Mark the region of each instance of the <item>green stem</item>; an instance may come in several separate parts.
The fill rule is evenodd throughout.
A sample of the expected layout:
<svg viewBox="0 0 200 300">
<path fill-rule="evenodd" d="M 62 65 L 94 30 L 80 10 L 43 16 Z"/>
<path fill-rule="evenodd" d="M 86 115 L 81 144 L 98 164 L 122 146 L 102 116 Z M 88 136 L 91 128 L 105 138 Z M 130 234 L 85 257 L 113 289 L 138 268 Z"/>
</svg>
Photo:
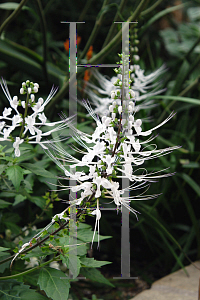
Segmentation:
<svg viewBox="0 0 200 300">
<path fill-rule="evenodd" d="M 38 8 L 39 15 L 40 19 L 41 28 L 43 39 L 42 37 L 43 47 L 43 63 L 42 61 L 44 76 L 45 80 L 47 87 L 48 85 L 48 81 L 47 64 L 47 40 L 46 35 L 47 31 L 45 18 L 42 7 L 41 2 L 40 0 L 36 0 L 36 1 Z"/>
<path fill-rule="evenodd" d="M 2 33 L 4 29 L 5 31 L 5 29 L 10 23 L 10 22 L 14 20 L 20 12 L 22 8 L 26 3 L 29 0 L 22 0 L 20 4 L 19 5 L 3 23 L 0 28 L 0 36 Z"/>
<path fill-rule="evenodd" d="M 141 15 L 142 17 L 154 10 L 162 1 L 163 3 L 163 0 L 159 0 L 152 5 L 152 6 L 145 10 L 141 12 Z"/>
<path fill-rule="evenodd" d="M 89 8 L 90 10 L 91 4 L 93 0 L 87 0 L 87 1 L 80 15 L 78 20 L 79 22 L 83 21 L 86 14 L 88 10 Z"/>
<path fill-rule="evenodd" d="M 50 235 L 56 235 L 60 230 L 64 229 L 64 228 L 69 222 L 68 220 L 63 224 L 56 230 L 52 233 L 48 235 L 48 236 L 44 238 L 40 241 L 39 241 L 32 246 L 28 248 L 21 252 L 19 253 L 22 254 L 26 254 L 28 252 L 41 245 L 47 240 L 49 239 Z M 0 265 L 8 261 L 12 260 L 15 256 L 17 254 L 15 254 L 11 256 L 1 261 L 0 260 Z"/>
<path fill-rule="evenodd" d="M 20 139 L 21 139 L 24 129 L 25 123 L 25 119 L 27 115 L 28 110 L 28 106 L 29 94 L 27 90 L 27 95 L 26 99 L 25 110 L 23 118 L 23 122 L 20 133 Z"/>
<path fill-rule="evenodd" d="M 106 37 L 106 38 L 102 47 L 103 49 L 106 46 L 113 35 L 114 29 L 116 25 L 114 22 L 117 21 L 119 15 L 120 17 L 121 15 L 121 13 L 123 9 L 124 5 L 126 1 L 127 0 L 122 0 L 118 9 L 113 20 L 113 22 Z M 118 7 L 118 5 L 116 4 L 114 5 Z"/>
<path fill-rule="evenodd" d="M 14 279 L 19 277 L 22 276 L 23 276 L 35 271 L 56 260 L 57 259 L 53 258 L 52 259 L 44 263 L 39 266 L 35 267 L 23 272 L 16 274 L 8 276 L 0 277 L 0 280 Z"/>
<path fill-rule="evenodd" d="M 166 15 L 172 12 L 182 8 L 189 5 L 188 1 L 187 3 L 182 4 L 167 8 L 168 9 L 165 9 L 158 13 L 150 19 L 142 29 L 139 34 L 139 37 L 141 37 L 146 31 L 150 26 L 151 25 L 156 21 Z"/>
<path fill-rule="evenodd" d="M 78 64 L 79 64 L 82 58 L 85 57 L 86 54 L 89 48 L 93 43 L 102 24 L 102 22 L 104 15 L 107 11 L 104 9 L 107 4 L 108 4 L 109 0 L 104 0 L 102 7 L 98 15 L 96 20 L 95 25 L 91 34 L 84 49 L 81 54 L 78 60 Z"/>
<path fill-rule="evenodd" d="M 90 63 L 91 64 L 100 63 L 104 58 L 106 56 L 114 49 L 116 48 L 121 41 L 122 29 L 115 35 L 115 36 L 101 51 L 91 58 Z M 69 81 L 68 81 L 64 83 L 63 86 L 55 96 L 49 103 L 46 109 L 47 111 L 47 113 L 51 111 L 57 102 L 66 95 L 69 87 Z M 135 11 L 127 20 L 127 22 L 130 22 L 136 19 L 136 18 L 140 13 L 144 5 L 146 5 L 146 4 L 148 0 L 142 0 Z M 84 73 L 85 69 L 86 68 L 82 68 L 82 69 L 79 74 L 80 74 Z"/>
<path fill-rule="evenodd" d="M 122 121 L 123 107 L 124 91 L 124 74 L 125 76 L 124 71 L 125 73 L 124 68 L 124 62 L 125 64 L 124 60 L 125 54 L 122 54 L 122 89 L 121 100 L 122 112 L 120 118 L 120 120 L 118 124 L 118 129 L 116 141 L 115 146 L 112 153 L 112 156 L 113 158 L 116 152 L 116 150 L 120 140 L 120 134 L 122 125 Z"/>
</svg>

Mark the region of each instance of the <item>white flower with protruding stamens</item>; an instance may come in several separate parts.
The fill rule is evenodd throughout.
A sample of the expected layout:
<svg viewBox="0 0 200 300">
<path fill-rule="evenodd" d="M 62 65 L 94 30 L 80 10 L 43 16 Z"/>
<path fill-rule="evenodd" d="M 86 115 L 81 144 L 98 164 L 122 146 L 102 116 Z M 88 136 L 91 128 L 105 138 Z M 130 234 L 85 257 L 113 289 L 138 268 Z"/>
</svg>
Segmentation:
<svg viewBox="0 0 200 300">
<path fill-rule="evenodd" d="M 19 137 L 16 137 L 16 139 L 14 143 L 13 142 L 13 147 L 15 150 L 15 156 L 17 157 L 21 156 L 20 155 L 19 145 L 23 143 L 24 139 L 20 139 Z"/>
<path fill-rule="evenodd" d="M 130 205 L 131 201 L 148 200 L 156 197 L 159 195 L 143 195 L 146 190 L 137 196 L 131 196 L 125 197 L 125 191 L 135 191 L 141 189 L 148 188 L 150 184 L 158 179 L 173 175 L 169 173 L 153 172 L 149 172 L 141 166 L 147 161 L 168 154 L 179 146 L 170 147 L 165 149 L 157 149 L 157 145 L 150 143 L 156 138 L 151 133 L 170 120 L 175 114 L 171 113 L 168 118 L 158 125 L 146 131 L 144 130 L 142 120 L 137 117 L 137 102 L 132 98 L 139 92 L 132 88 L 127 95 L 122 91 L 122 87 L 120 81 L 124 81 L 124 77 L 123 68 L 117 69 L 120 79 L 116 79 L 116 90 L 105 85 L 105 91 L 110 90 L 111 96 L 108 102 L 108 115 L 97 116 L 88 101 L 83 101 L 83 104 L 96 123 L 96 130 L 91 134 L 82 132 L 71 124 L 69 126 L 72 133 L 72 137 L 76 145 L 70 147 L 83 156 L 78 159 L 66 151 L 60 146 L 51 141 L 47 144 L 48 148 L 46 152 L 49 156 L 64 172 L 69 185 L 65 186 L 60 184 L 61 190 L 69 190 L 76 193 L 76 198 L 67 202 L 78 205 L 97 201 L 97 208 L 92 214 L 96 215 L 95 229 L 92 242 L 93 241 L 97 225 L 101 216 L 99 205 L 101 198 L 109 198 L 113 199 L 114 204 L 119 208 L 124 206 L 137 216 L 137 212 Z M 164 70 L 162 68 L 154 74 L 145 77 L 138 67 L 133 67 L 139 72 L 135 73 L 141 81 L 141 86 L 144 91 L 148 90 L 150 83 Z M 131 185 L 123 190 L 121 182 L 123 178 L 129 179 Z M 101 83 L 106 85 L 107 80 L 101 77 Z M 74 186 L 70 185 L 70 179 L 76 180 Z M 125 99 L 128 103 L 127 110 L 124 104 Z M 126 117 L 124 117 L 124 110 L 126 110 Z M 68 171 L 72 169 L 75 172 Z M 125 98 L 121 99 L 122 95 Z"/>
<path fill-rule="evenodd" d="M 129 91 L 129 95 L 127 95 L 127 99 L 131 97 L 135 99 L 136 102 L 140 102 L 137 106 L 137 111 L 147 108 L 155 106 L 152 99 L 150 102 L 147 98 L 160 94 L 166 90 L 164 89 L 159 89 L 159 83 L 153 83 L 158 77 L 166 71 L 165 66 L 162 66 L 151 74 L 145 76 L 143 71 L 139 65 L 131 65 L 130 68 L 130 75 L 133 80 L 133 82 Z M 95 69 L 91 71 L 93 75 L 98 82 L 100 86 L 100 88 L 89 82 L 87 83 L 87 87 L 85 91 L 88 95 L 89 99 L 94 107 L 94 112 L 101 116 L 109 114 L 109 107 L 112 103 L 114 98 L 119 106 L 121 99 L 115 95 L 118 88 L 117 83 L 117 77 L 113 76 L 110 80 L 100 74 L 98 70 Z M 99 96 L 95 93 L 98 92 Z M 112 96 L 109 98 L 110 94 Z M 134 110 L 134 107 L 131 108 Z M 96 92 L 92 91 L 95 90 Z"/>
<path fill-rule="evenodd" d="M 57 88 L 52 87 L 49 95 L 45 101 L 40 97 L 37 102 L 34 94 L 38 92 L 39 85 L 28 80 L 22 83 L 22 87 L 20 90 L 20 95 L 26 95 L 26 100 L 21 101 L 17 96 L 11 97 L 10 93 L 7 86 L 6 82 L 3 78 L 0 84 L 4 93 L 10 104 L 9 108 L 5 107 L 2 116 L 0 116 L 0 120 L 5 120 L 0 122 L 0 141 L 12 141 L 15 152 L 15 156 L 20 156 L 19 145 L 25 142 L 33 144 L 39 143 L 44 149 L 48 149 L 45 145 L 46 141 L 42 141 L 42 137 L 45 137 L 56 131 L 66 128 L 68 124 L 72 121 L 73 117 L 67 118 L 57 122 L 48 123 L 44 111 L 45 107 L 53 97 L 57 91 Z M 21 127 L 23 130 L 20 131 L 20 137 L 13 137 L 13 133 L 15 129 Z M 43 133 L 41 129 L 41 124 L 50 127 L 56 127 Z M 24 110 L 24 115 L 19 113 L 18 108 L 20 105 Z M 27 114 L 28 110 L 26 109 L 30 107 L 34 112 L 30 115 Z M 14 115 L 10 116 L 14 111 Z M 13 143 L 14 139 L 15 138 L 15 142 Z"/>
</svg>

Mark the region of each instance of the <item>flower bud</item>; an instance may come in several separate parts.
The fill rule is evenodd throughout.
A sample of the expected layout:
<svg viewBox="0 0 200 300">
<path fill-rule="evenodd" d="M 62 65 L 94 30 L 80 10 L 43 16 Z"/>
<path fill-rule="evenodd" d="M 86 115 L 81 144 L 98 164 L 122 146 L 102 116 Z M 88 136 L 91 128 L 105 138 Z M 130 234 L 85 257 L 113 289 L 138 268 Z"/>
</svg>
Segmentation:
<svg viewBox="0 0 200 300">
<path fill-rule="evenodd" d="M 128 108 L 128 112 L 131 113 L 133 109 L 131 105 L 129 105 Z"/>
<path fill-rule="evenodd" d="M 113 112 L 113 105 L 110 105 L 109 107 L 109 111 L 112 112 Z"/>
<path fill-rule="evenodd" d="M 35 94 L 36 93 L 38 92 L 38 88 L 34 86 L 33 90 Z"/>
<path fill-rule="evenodd" d="M 24 94 L 24 89 L 22 88 L 20 88 L 20 94 Z"/>
<path fill-rule="evenodd" d="M 21 104 L 24 109 L 25 109 L 25 101 L 21 101 Z"/>
<path fill-rule="evenodd" d="M 123 113 L 122 112 L 122 106 L 119 106 L 118 109 L 119 114 Z"/>
<path fill-rule="evenodd" d="M 32 102 L 34 102 L 35 98 L 35 96 L 36 95 L 32 94 L 30 96 Z"/>
<path fill-rule="evenodd" d="M 135 125 L 139 127 L 142 125 L 142 121 L 143 120 L 139 119 L 135 121 Z"/>
<path fill-rule="evenodd" d="M 42 105 L 44 101 L 43 98 L 40 97 L 38 100 L 38 102 Z"/>
<path fill-rule="evenodd" d="M 112 119 L 115 120 L 116 114 L 117 113 L 112 113 Z"/>
<path fill-rule="evenodd" d="M 32 90 L 29 86 L 28 91 L 28 93 L 31 94 Z"/>
<path fill-rule="evenodd" d="M 18 98 L 19 97 L 15 96 L 14 95 L 13 100 L 17 105 Z"/>
<path fill-rule="evenodd" d="M 135 93 L 131 88 L 130 91 L 131 98 L 135 98 Z"/>
<path fill-rule="evenodd" d="M 111 99 L 114 99 L 116 95 L 115 96 L 115 92 L 112 91 L 111 94 Z"/>
<path fill-rule="evenodd" d="M 139 61 L 140 57 L 138 55 L 134 55 L 133 57 L 135 61 Z"/>
</svg>

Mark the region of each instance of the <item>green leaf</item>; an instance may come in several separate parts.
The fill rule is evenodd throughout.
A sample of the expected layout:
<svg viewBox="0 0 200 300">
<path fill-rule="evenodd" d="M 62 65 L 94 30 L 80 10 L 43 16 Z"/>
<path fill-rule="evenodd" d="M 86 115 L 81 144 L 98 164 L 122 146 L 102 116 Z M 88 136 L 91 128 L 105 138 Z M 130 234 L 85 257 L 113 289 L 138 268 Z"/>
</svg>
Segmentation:
<svg viewBox="0 0 200 300">
<path fill-rule="evenodd" d="M 46 200 L 44 198 L 37 196 L 31 196 L 31 202 L 35 203 L 36 205 L 42 209 L 44 208 L 46 204 Z"/>
<path fill-rule="evenodd" d="M 0 209 L 5 208 L 12 204 L 13 203 L 10 203 L 6 201 L 0 199 Z"/>
<path fill-rule="evenodd" d="M 82 241 L 77 239 L 76 241 L 77 243 L 77 255 L 80 256 L 84 256 L 87 252 L 89 245 L 89 243 L 84 244 Z M 64 236 L 59 239 L 58 245 L 59 245 L 63 246 L 66 251 L 67 247 L 69 252 L 69 249 L 73 249 L 72 248 L 69 243 L 69 236 Z M 90 225 L 89 226 L 90 228 Z"/>
<path fill-rule="evenodd" d="M 9 180 L 11 180 L 16 190 L 18 190 L 21 182 L 23 179 L 23 171 L 21 167 L 16 165 L 15 165 L 8 167 L 8 169 L 6 171 L 7 177 L 8 175 Z"/>
<path fill-rule="evenodd" d="M 14 206 L 24 201 L 27 197 L 20 194 L 19 194 L 15 196 L 15 200 L 13 204 L 13 206 Z"/>
<path fill-rule="evenodd" d="M 100 271 L 94 268 L 81 268 L 81 274 L 87 278 L 93 281 L 97 281 L 99 283 L 105 284 L 110 286 L 115 287 L 112 283 L 110 283 L 108 279 L 107 279 L 102 275 Z"/>
<path fill-rule="evenodd" d="M 73 275 L 74 280 L 79 274 L 80 272 L 81 265 L 79 257 L 73 254 L 68 254 L 64 256 L 62 255 L 60 256 L 62 260 L 62 262 L 66 264 L 71 271 Z"/>
<path fill-rule="evenodd" d="M 186 3 L 182 4 L 170 7 L 160 11 L 159 13 L 153 15 L 153 17 L 149 20 L 148 21 L 145 25 L 140 32 L 139 37 L 144 34 L 144 32 L 148 29 L 150 25 L 157 21 L 159 19 L 166 15 L 167 15 L 167 14 L 182 8 L 188 5 L 190 3 Z"/>
<path fill-rule="evenodd" d="M 39 277 L 38 282 L 39 285 L 41 290 L 44 290 L 48 297 L 50 297 L 54 300 L 59 300 L 68 299 L 70 285 L 69 281 L 66 276 L 63 272 L 52 268 L 46 267 L 48 268 L 45 268 L 41 269 Z"/>
<path fill-rule="evenodd" d="M 85 242 L 91 242 L 93 237 L 93 232 L 90 227 L 90 229 L 82 229 L 77 231 L 77 235 L 78 239 L 79 239 Z M 105 239 L 112 238 L 112 236 L 105 236 L 99 235 L 99 240 L 103 240 Z M 94 242 L 98 242 L 98 234 L 96 234 L 94 238 Z"/>
<path fill-rule="evenodd" d="M 55 175 L 50 173 L 50 172 L 46 170 L 41 167 L 34 165 L 36 164 L 26 163 L 22 163 L 21 166 L 29 170 L 33 173 L 37 175 L 49 178 L 54 178 L 55 176 Z"/>
<path fill-rule="evenodd" d="M 8 269 L 10 264 L 10 261 L 9 261 L 2 263 L 0 266 L 0 273 L 4 273 L 5 269 Z M 10 256 L 10 254 L 6 252 L 0 252 L 1 256 L 0 254 L 0 260 L 2 261 Z M 1 295 L 1 292 L 0 294 Z M 1 297 L 0 298 L 1 300 Z"/>
<path fill-rule="evenodd" d="M 198 184 L 189 176 L 185 173 L 181 173 L 183 174 L 180 174 L 180 177 L 184 179 L 191 187 L 197 194 L 199 197 L 200 195 L 200 188 Z"/>
<path fill-rule="evenodd" d="M 37 299 L 38 300 L 43 300 L 48 299 L 35 291 L 35 290 L 32 289 L 31 290 L 29 285 L 24 285 L 23 283 L 16 280 L 10 279 L 11 280 L 1 281 L 0 284 L 0 299 L 3 300 L 13 300 L 17 299 L 21 300 L 25 300 L 30 299 L 28 300 L 33 300 Z"/>
<path fill-rule="evenodd" d="M 8 3 L 4 3 L 0 4 L 0 9 L 9 10 L 14 10 L 18 8 L 19 4 L 19 3 L 10 2 Z M 23 10 L 27 10 L 28 8 L 27 6 L 23 6 L 22 9 Z"/>
<path fill-rule="evenodd" d="M 0 40 L 0 55 L 1 59 L 9 64 L 18 67 L 22 70 L 26 71 L 29 75 L 33 75 L 37 76 L 38 80 L 43 80 L 43 68 L 42 66 L 43 58 L 35 52 L 23 46 L 13 42 L 7 39 L 3 39 L 5 40 Z M 51 82 L 55 84 L 59 84 L 64 81 L 65 73 L 56 66 L 53 64 L 47 61 L 47 65 L 48 77 L 50 81 Z"/>
<path fill-rule="evenodd" d="M 5 169 L 6 169 L 7 165 L 3 164 L 1 164 L 0 167 L 0 176 L 2 174 Z"/>
<path fill-rule="evenodd" d="M 9 248 L 1 247 L 0 248 L 0 252 L 10 250 Z"/>
<path fill-rule="evenodd" d="M 197 105 L 200 105 L 200 100 L 192 98 L 185 97 L 175 96 L 169 96 L 171 95 L 167 96 L 169 95 L 164 96 L 160 95 L 161 96 L 154 96 L 155 99 L 159 99 L 163 98 L 161 99 L 171 100 L 184 102 Z"/>
<path fill-rule="evenodd" d="M 86 258 L 82 258 L 80 259 L 81 263 L 82 264 L 87 267 L 94 268 L 98 268 L 104 265 L 112 263 L 113 262 L 103 261 L 98 261 L 93 258 L 89 258 L 85 257 Z"/>
</svg>

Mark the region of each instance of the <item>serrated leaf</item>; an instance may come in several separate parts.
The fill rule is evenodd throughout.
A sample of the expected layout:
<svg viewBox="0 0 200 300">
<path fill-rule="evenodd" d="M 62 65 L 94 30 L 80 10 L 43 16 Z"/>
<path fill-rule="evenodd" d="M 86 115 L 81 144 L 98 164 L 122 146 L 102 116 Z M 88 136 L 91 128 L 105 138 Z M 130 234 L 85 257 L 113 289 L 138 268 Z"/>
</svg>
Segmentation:
<svg viewBox="0 0 200 300">
<path fill-rule="evenodd" d="M 81 268 L 81 274 L 87 278 L 93 281 L 97 281 L 99 283 L 105 284 L 110 286 L 115 287 L 112 283 L 110 283 L 108 279 L 107 279 L 102 275 L 100 271 L 94 268 Z"/>
<path fill-rule="evenodd" d="M 37 257 L 44 258 L 48 255 L 51 255 L 55 253 L 55 251 L 49 249 L 49 250 L 44 252 L 39 248 L 40 249 L 35 249 L 31 251 L 32 252 L 26 254 L 25 256 L 21 258 L 22 260 L 33 257 Z"/>
<path fill-rule="evenodd" d="M 77 235 L 78 239 L 79 239 L 85 242 L 91 242 L 93 237 L 93 231 L 90 229 L 80 229 L 79 231 L 78 229 Z M 96 234 L 94 238 L 94 242 L 98 242 L 98 237 L 100 241 L 105 239 L 112 238 L 112 236 L 105 236 L 99 235 L 99 236 Z"/>
<path fill-rule="evenodd" d="M 60 256 L 62 260 L 62 262 L 66 264 L 71 272 L 72 272 L 73 276 L 73 280 L 74 279 L 79 275 L 80 271 L 81 265 L 79 257 L 73 254 L 69 254 L 71 253 L 67 254 L 66 256 L 62 255 Z"/>
<path fill-rule="evenodd" d="M 52 268 L 46 267 L 48 268 L 45 268 L 41 269 L 39 277 L 38 282 L 39 285 L 41 290 L 44 290 L 48 297 L 50 297 L 54 300 L 59 300 L 68 299 L 70 285 L 69 281 L 66 276 L 63 272 Z"/>
<path fill-rule="evenodd" d="M 89 245 L 90 244 L 84 243 L 81 241 L 77 239 L 76 241 L 77 243 L 77 255 L 80 256 L 84 256 L 87 252 Z M 73 248 L 69 244 L 69 236 L 64 236 L 59 239 L 59 245 L 63 246 L 65 249 L 65 251 L 68 247 L 68 250 Z"/>
<path fill-rule="evenodd" d="M 93 258 L 84 257 L 86 258 L 82 258 L 80 259 L 81 263 L 82 264 L 87 267 L 92 268 L 98 268 L 104 265 L 112 263 L 113 262 L 103 261 L 98 261 Z"/>
<path fill-rule="evenodd" d="M 23 171 L 21 167 L 16 165 L 15 165 L 8 167 L 8 169 L 6 171 L 7 177 L 8 175 L 9 180 L 11 180 L 16 190 L 18 190 L 21 182 L 23 179 Z"/>
<path fill-rule="evenodd" d="M 5 201 L 0 199 L 0 209 L 5 208 L 12 204 L 12 203 Z"/>
<path fill-rule="evenodd" d="M 35 164 L 27 163 L 22 163 L 21 166 L 29 170 L 33 173 L 37 175 L 49 178 L 54 178 L 55 176 L 55 175 L 46 170 L 42 167 L 36 166 Z"/>
<path fill-rule="evenodd" d="M 24 285 L 23 283 L 16 280 L 13 280 L 9 279 L 11 280 L 1 281 L 0 284 L 0 299 L 3 300 L 13 300 L 17 299 L 22 300 L 28 300 L 26 299 L 32 300 L 36 300 L 34 299 L 40 300 L 44 300 L 47 298 L 43 296 L 35 291 L 35 290 L 32 289 L 31 290 L 29 285 Z"/>
</svg>

